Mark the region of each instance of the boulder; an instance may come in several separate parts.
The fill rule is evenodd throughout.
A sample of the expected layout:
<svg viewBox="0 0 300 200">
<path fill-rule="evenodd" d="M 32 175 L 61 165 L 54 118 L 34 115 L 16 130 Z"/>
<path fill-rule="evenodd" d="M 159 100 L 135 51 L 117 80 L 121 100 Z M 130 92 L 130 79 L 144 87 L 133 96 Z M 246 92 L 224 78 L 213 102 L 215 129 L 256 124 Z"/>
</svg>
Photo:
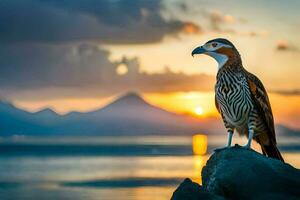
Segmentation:
<svg viewBox="0 0 300 200">
<path fill-rule="evenodd" d="M 218 196 L 208 192 L 204 190 L 204 188 L 197 183 L 193 182 L 188 178 L 186 178 L 175 191 L 172 196 L 171 200 L 197 200 L 201 199 L 214 200 L 214 199 L 218 200 L 223 200 L 224 198 Z"/>
<path fill-rule="evenodd" d="M 275 159 L 269 158 L 252 150 L 245 149 L 237 145 L 230 148 L 226 148 L 215 152 L 207 162 L 205 167 L 202 170 L 202 186 L 187 179 L 177 188 L 172 197 L 172 200 L 189 200 L 212 199 L 261 199 L 259 200 L 268 199 L 300 199 L 300 170 L 295 168 L 288 164 Z"/>
</svg>

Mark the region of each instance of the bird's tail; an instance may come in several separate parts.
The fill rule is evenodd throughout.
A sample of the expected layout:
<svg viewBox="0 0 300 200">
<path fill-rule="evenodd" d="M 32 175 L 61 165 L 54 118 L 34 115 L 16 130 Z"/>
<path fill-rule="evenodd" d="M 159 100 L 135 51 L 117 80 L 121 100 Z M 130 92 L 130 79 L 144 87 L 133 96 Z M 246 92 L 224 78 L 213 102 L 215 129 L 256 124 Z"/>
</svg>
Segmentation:
<svg viewBox="0 0 300 200">
<path fill-rule="evenodd" d="M 272 142 L 268 145 L 261 144 L 261 146 L 263 154 L 268 156 L 269 157 L 277 159 L 282 161 L 283 163 L 284 161 L 284 160 L 276 145 L 277 144 L 275 144 Z"/>
</svg>

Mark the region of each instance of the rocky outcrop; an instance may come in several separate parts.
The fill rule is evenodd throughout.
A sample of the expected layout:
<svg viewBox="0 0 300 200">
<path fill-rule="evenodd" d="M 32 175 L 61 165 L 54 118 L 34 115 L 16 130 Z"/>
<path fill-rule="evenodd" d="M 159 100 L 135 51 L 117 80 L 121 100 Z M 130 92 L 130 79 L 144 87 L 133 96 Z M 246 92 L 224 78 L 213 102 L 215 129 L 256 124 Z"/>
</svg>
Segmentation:
<svg viewBox="0 0 300 200">
<path fill-rule="evenodd" d="M 197 200 L 201 199 L 214 200 L 214 199 L 219 200 L 223 200 L 224 198 L 205 191 L 203 187 L 196 183 L 191 181 L 190 179 L 186 178 L 175 191 L 172 196 L 171 200 Z"/>
<path fill-rule="evenodd" d="M 231 148 L 218 151 L 213 154 L 207 162 L 202 171 L 202 186 L 187 179 L 177 188 L 172 197 L 172 200 L 189 200 L 212 199 L 258 199 L 262 200 L 267 199 L 300 199 L 300 171 L 290 165 L 274 159 L 266 157 L 254 151 L 235 146 Z"/>
</svg>

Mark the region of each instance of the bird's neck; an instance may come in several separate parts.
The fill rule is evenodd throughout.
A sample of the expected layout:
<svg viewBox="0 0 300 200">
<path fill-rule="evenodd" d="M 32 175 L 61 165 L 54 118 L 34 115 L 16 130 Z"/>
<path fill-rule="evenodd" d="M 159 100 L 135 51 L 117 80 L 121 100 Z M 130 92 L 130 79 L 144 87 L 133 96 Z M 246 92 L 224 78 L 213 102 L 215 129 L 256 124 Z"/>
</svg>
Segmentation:
<svg viewBox="0 0 300 200">
<path fill-rule="evenodd" d="M 218 69 L 217 78 L 224 75 L 228 75 L 232 76 L 236 74 L 238 74 L 245 71 L 244 67 L 243 66 L 240 58 L 236 59 L 233 60 L 229 58 L 225 64 L 220 68 Z"/>
<path fill-rule="evenodd" d="M 207 52 L 206 54 L 212 57 L 217 61 L 218 65 L 218 70 L 222 70 L 221 69 L 226 67 L 226 68 L 230 67 L 228 68 L 242 67 L 242 63 L 240 55 L 238 51 L 236 50 L 230 50 L 232 51 L 214 52 Z"/>
<path fill-rule="evenodd" d="M 227 55 L 217 53 L 213 52 L 207 52 L 208 55 L 215 59 L 218 64 L 218 70 L 219 70 L 228 62 L 229 58 Z"/>
</svg>

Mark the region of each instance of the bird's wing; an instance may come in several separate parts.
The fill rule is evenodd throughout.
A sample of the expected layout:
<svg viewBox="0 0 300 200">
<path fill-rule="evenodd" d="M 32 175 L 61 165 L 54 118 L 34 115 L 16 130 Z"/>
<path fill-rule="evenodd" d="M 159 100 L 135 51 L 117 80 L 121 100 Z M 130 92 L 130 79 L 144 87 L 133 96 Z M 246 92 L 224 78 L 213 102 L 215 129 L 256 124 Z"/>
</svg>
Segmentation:
<svg viewBox="0 0 300 200">
<path fill-rule="evenodd" d="M 258 109 L 259 114 L 265 122 L 266 126 L 267 126 L 269 139 L 271 139 L 276 145 L 276 140 L 274 126 L 274 121 L 271 107 L 267 93 L 261 81 L 254 75 L 248 72 L 246 72 L 246 74 L 251 93 L 252 93 L 252 97 L 254 100 L 255 104 Z"/>
<path fill-rule="evenodd" d="M 216 108 L 220 114 L 220 112 L 219 103 L 218 103 L 216 95 L 215 96 L 215 104 Z"/>
</svg>

